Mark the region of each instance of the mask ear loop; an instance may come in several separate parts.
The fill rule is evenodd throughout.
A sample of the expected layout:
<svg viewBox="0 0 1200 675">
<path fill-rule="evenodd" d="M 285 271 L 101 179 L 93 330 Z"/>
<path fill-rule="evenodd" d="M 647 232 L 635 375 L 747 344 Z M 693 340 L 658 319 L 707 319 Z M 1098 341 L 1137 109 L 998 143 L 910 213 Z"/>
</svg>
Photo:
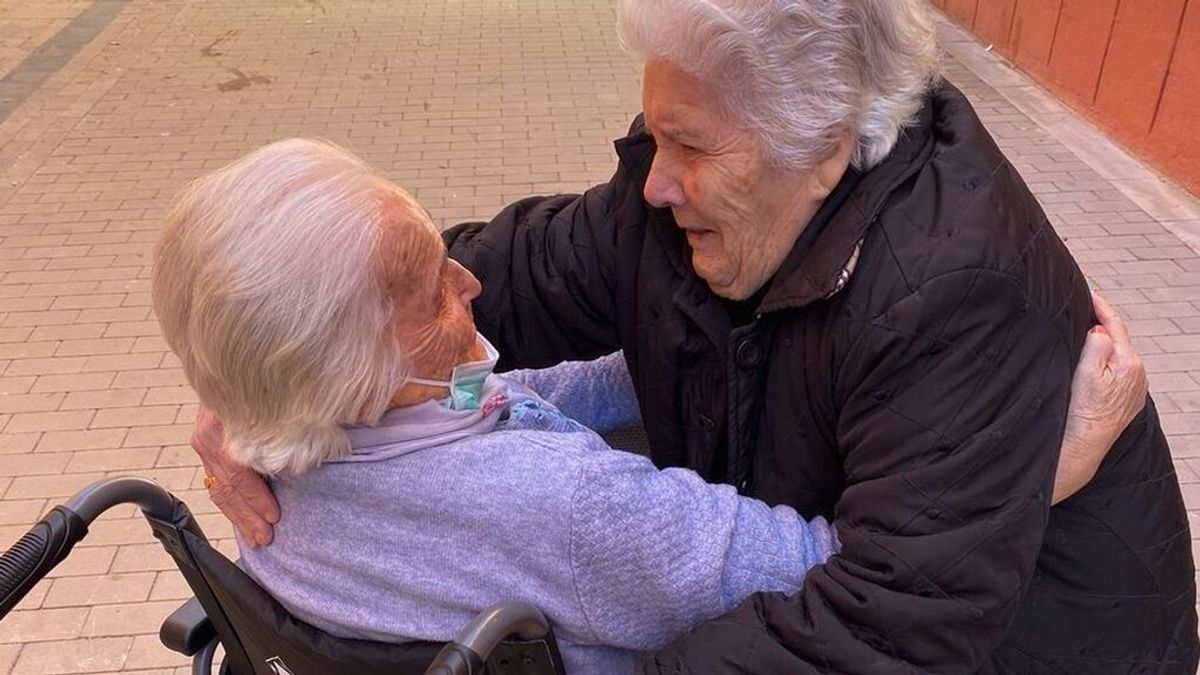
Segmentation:
<svg viewBox="0 0 1200 675">
<path fill-rule="evenodd" d="M 452 383 L 448 381 L 443 381 L 420 378 L 408 378 L 407 383 L 412 384 L 417 384 L 448 389 L 452 387 Z"/>
</svg>

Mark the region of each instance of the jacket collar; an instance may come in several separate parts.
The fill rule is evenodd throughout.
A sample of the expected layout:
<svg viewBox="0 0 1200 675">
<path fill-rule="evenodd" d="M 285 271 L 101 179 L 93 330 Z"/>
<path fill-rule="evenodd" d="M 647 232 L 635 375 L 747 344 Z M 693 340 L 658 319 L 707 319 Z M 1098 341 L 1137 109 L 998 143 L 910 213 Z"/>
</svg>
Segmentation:
<svg viewBox="0 0 1200 675">
<path fill-rule="evenodd" d="M 759 309 L 760 314 L 791 308 L 802 307 L 835 294 L 846 283 L 856 264 L 863 240 L 889 196 L 903 183 L 919 170 L 933 150 L 932 126 L 940 85 L 927 99 L 912 125 L 903 131 L 894 149 L 884 161 L 863 175 L 840 209 L 816 227 L 804 231 L 772 280 Z"/>
<path fill-rule="evenodd" d="M 883 162 L 864 174 L 841 208 L 820 227 L 804 231 L 772 280 L 758 310 L 760 314 L 804 306 L 830 296 L 840 290 L 852 272 L 867 231 L 892 192 L 917 172 L 933 152 L 935 120 L 940 116 L 939 108 L 963 98 L 956 88 L 944 81 L 934 86 L 912 124 L 903 131 L 894 149 Z M 671 264 L 682 277 L 703 284 L 692 268 L 686 239 L 667 209 L 656 209 L 646 205 L 649 225 L 655 232 Z M 644 184 L 656 149 L 653 139 L 645 132 L 643 115 L 638 115 L 628 135 L 615 142 L 617 154 L 638 185 Z M 684 284 L 688 305 L 700 305 L 694 284 Z"/>
</svg>

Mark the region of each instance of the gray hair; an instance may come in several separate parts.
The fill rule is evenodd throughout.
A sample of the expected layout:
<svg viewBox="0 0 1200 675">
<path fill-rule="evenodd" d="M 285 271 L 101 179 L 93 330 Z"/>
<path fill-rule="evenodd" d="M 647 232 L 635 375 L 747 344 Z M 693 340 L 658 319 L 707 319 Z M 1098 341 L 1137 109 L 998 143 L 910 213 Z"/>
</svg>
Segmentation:
<svg viewBox="0 0 1200 675">
<path fill-rule="evenodd" d="M 899 135 L 921 108 L 926 91 L 938 72 L 937 40 L 925 0 L 618 0 L 618 31 L 626 48 L 643 59 L 667 61 L 716 89 L 720 105 L 729 117 L 757 135 L 768 155 L 780 169 L 808 169 L 827 157 L 847 130 L 856 141 L 851 163 L 862 171 L 874 167 L 890 153 Z"/>
<path fill-rule="evenodd" d="M 235 459 L 264 473 L 301 472 L 348 453 L 351 444 L 340 425 L 378 420 L 406 375 L 407 366 L 392 335 L 393 306 L 378 256 L 387 184 L 359 159 L 330 143 L 293 139 L 270 144 L 191 184 L 177 200 L 155 249 L 152 288 L 153 303 L 164 334 L 201 401 L 222 417 L 228 450 Z"/>
</svg>

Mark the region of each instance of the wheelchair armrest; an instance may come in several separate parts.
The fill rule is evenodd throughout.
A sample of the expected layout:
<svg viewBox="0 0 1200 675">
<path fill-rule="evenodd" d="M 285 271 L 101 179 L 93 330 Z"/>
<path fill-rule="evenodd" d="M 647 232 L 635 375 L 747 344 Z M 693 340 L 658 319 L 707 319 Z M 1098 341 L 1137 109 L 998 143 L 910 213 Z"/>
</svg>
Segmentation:
<svg viewBox="0 0 1200 675">
<path fill-rule="evenodd" d="M 192 656 L 201 650 L 216 637 L 215 629 L 197 598 L 192 597 L 167 617 L 160 629 L 160 640 L 165 647 L 186 656 Z"/>
</svg>

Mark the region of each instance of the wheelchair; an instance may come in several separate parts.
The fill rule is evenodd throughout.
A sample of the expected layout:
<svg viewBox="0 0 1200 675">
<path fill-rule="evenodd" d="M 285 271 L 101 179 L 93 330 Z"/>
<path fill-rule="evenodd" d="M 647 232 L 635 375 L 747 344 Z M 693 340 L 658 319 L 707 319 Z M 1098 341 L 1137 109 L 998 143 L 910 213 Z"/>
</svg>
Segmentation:
<svg viewBox="0 0 1200 675">
<path fill-rule="evenodd" d="M 0 620 L 87 535 L 88 525 L 109 508 L 129 502 L 139 506 L 154 535 L 174 561 L 195 595 L 164 620 L 159 635 L 165 647 L 192 658 L 192 675 L 212 675 L 217 645 L 225 649 L 219 675 L 312 675 L 334 673 L 370 675 L 565 675 L 555 636 L 545 616 L 535 607 L 515 602 L 500 603 L 483 611 L 448 643 L 416 642 L 393 644 L 334 637 L 294 617 L 253 580 L 211 546 L 185 504 L 157 484 L 137 477 L 109 478 L 88 486 L 65 504 L 54 508 L 0 558 Z"/>
</svg>

